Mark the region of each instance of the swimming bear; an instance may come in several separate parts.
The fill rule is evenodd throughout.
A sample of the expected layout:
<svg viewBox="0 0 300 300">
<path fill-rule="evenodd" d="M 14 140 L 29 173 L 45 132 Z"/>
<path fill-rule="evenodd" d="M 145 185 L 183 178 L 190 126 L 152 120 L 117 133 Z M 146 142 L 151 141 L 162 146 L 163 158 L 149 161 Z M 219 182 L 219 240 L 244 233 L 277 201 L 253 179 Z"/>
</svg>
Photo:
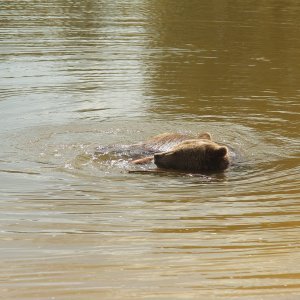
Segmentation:
<svg viewBox="0 0 300 300">
<path fill-rule="evenodd" d="M 206 132 L 193 136 L 187 134 L 175 133 L 164 133 L 153 137 L 146 141 L 130 145 L 115 145 L 100 147 L 97 148 L 95 154 L 98 155 L 114 155 L 128 159 L 130 163 L 138 165 L 139 164 L 146 164 L 152 162 L 160 169 L 188 172 L 216 172 L 225 170 L 229 165 L 230 161 L 228 148 L 224 146 L 212 141 L 211 134 Z"/>
<path fill-rule="evenodd" d="M 145 164 L 150 162 L 153 160 L 155 164 L 158 168 L 190 172 L 200 172 L 223 171 L 228 167 L 230 162 L 227 147 L 218 144 L 212 141 L 211 135 L 208 133 L 199 134 L 196 138 L 190 137 L 192 136 L 176 133 L 165 133 L 154 137 L 149 140 L 136 145 L 144 147 L 146 149 L 154 151 L 153 155 L 131 161 L 134 164 Z"/>
</svg>

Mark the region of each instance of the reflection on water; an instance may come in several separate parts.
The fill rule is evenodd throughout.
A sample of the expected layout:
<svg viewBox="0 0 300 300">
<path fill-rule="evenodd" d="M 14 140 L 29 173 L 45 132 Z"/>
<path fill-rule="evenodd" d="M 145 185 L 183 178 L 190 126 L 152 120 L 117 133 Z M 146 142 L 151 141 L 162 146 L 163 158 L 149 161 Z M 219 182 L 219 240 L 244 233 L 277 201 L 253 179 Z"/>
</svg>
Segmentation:
<svg viewBox="0 0 300 300">
<path fill-rule="evenodd" d="M 0 87 L 0 126 L 1 148 L 0 155 L 1 245 L 2 293 L 6 299 L 147 299 L 234 299 L 297 299 L 300 293 L 299 216 L 299 97 L 300 29 L 299 18 L 300 4 L 296 0 L 263 2 L 199 1 L 69 1 L 51 0 L 46 3 L 33 1 L 2 1 L 0 13 Z M 230 145 L 239 154 L 236 163 L 222 175 L 194 176 L 175 174 L 129 174 L 130 164 L 121 157 L 110 160 L 96 160 L 93 154 L 96 145 L 129 144 L 167 130 L 193 133 L 209 131 L 217 141 Z"/>
</svg>

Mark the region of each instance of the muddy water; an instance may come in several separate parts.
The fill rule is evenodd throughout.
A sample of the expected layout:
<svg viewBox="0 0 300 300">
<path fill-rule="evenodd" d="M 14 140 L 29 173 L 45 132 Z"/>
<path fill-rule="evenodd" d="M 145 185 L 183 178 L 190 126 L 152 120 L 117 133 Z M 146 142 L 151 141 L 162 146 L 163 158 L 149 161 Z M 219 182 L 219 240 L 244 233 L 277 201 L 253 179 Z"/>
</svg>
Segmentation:
<svg viewBox="0 0 300 300">
<path fill-rule="evenodd" d="M 1 295 L 6 299 L 297 299 L 300 293 L 300 219 L 299 165 L 300 33 L 300 4 L 296 1 L 133 1 L 51 1 L 2 1 L 0 13 L 0 128 L 1 146 L 0 155 Z M 239 155 L 239 161 L 223 174 L 196 176 L 177 174 L 129 174 L 130 164 L 121 158 L 98 159 L 93 156 L 94 148 L 99 145 L 132 143 L 165 131 L 193 133 L 209 130 L 217 141 L 230 145 Z"/>
</svg>

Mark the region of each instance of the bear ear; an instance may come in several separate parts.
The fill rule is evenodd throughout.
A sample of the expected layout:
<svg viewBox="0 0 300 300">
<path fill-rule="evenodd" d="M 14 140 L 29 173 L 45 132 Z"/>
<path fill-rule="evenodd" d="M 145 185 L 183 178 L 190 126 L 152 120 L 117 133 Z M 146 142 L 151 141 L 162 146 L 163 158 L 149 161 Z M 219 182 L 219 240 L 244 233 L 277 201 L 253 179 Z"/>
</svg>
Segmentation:
<svg viewBox="0 0 300 300">
<path fill-rule="evenodd" d="M 207 132 L 199 134 L 198 135 L 197 137 L 200 139 L 203 139 L 212 140 L 211 134 Z"/>
<path fill-rule="evenodd" d="M 218 157 L 224 157 L 227 153 L 227 148 L 224 146 L 219 147 L 221 148 L 216 149 L 216 150 L 215 152 Z"/>
</svg>

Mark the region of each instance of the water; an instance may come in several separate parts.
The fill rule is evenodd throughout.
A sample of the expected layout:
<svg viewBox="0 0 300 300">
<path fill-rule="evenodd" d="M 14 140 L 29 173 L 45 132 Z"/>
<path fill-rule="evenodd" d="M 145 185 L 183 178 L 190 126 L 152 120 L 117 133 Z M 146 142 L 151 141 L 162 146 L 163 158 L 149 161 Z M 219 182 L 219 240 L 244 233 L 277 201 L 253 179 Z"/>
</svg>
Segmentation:
<svg viewBox="0 0 300 300">
<path fill-rule="evenodd" d="M 300 26 L 298 1 L 244 1 L 240 3 L 229 1 L 49 1 L 20 1 L 1 1 L 0 20 L 0 125 L 1 149 L 0 153 L 1 247 L 1 294 L 6 299 L 297 299 L 300 295 L 299 250 L 300 216 L 299 170 Z M 224 173 L 206 177 L 177 174 L 129 174 L 130 165 L 122 159 L 104 160 L 95 159 L 93 153 L 95 146 L 111 144 L 130 144 L 167 131 L 194 133 L 205 131 L 211 132 L 215 140 L 230 145 L 241 157 L 240 161 Z"/>
</svg>

